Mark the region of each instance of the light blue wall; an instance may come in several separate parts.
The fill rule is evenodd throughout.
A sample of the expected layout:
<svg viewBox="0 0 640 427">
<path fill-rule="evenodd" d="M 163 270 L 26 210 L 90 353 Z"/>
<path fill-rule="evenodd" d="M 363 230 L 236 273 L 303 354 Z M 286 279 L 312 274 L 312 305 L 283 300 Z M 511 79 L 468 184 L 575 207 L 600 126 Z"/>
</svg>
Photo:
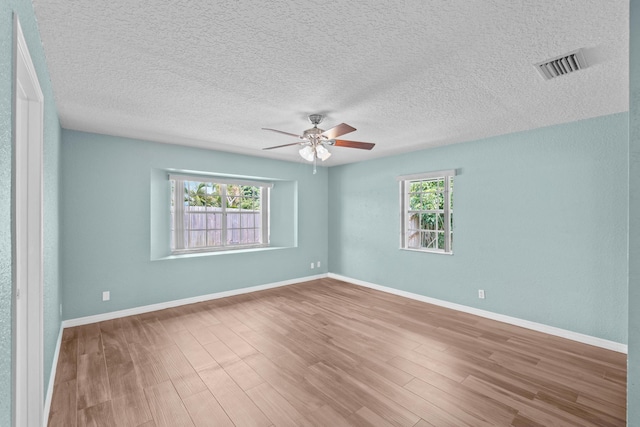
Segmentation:
<svg viewBox="0 0 640 427">
<path fill-rule="evenodd" d="M 331 272 L 373 283 L 623 343 L 627 341 L 626 227 L 627 209 L 627 114 L 617 114 L 568 124 L 497 137 L 332 168 L 329 175 L 329 266 Z M 455 168 L 454 252 L 452 256 L 399 250 L 400 221 L 398 184 L 395 176 Z M 486 300 L 477 299 L 477 289 L 486 290 Z"/>
<path fill-rule="evenodd" d="M 45 97 L 45 386 L 48 381 L 59 325 L 60 271 L 64 279 L 65 319 L 327 272 L 328 263 L 332 272 L 384 285 L 621 342 L 627 342 L 627 307 L 625 231 L 626 189 L 626 123 L 631 118 L 631 152 L 640 152 L 639 1 L 631 0 L 631 48 L 631 115 L 622 114 L 335 168 L 312 175 L 308 166 L 106 136 L 64 131 L 61 137 L 49 78 L 31 3 L 27 0 L 10 0 L 0 3 L 0 211 L 0 425 L 10 425 L 11 413 L 11 203 L 12 11 L 19 14 Z M 150 261 L 150 201 L 151 169 L 171 167 L 276 178 L 296 183 L 298 202 L 298 247 L 273 251 L 172 260 Z M 460 169 L 456 180 L 455 255 L 445 256 L 398 251 L 399 215 L 396 175 L 449 168 Z M 629 425 L 640 425 L 638 372 L 640 339 L 639 315 L 634 306 L 640 306 L 640 272 L 636 272 L 640 250 L 640 233 L 631 220 L 629 297 Z M 630 218 L 640 213 L 640 165 L 630 162 Z M 63 158 L 63 205 L 59 205 L 60 154 Z M 112 291 L 112 301 L 103 304 L 100 299 L 102 290 Z M 478 287 L 487 290 L 487 300 L 479 301 L 476 297 Z M 311 260 L 323 262 L 320 270 L 309 270 Z"/>
<path fill-rule="evenodd" d="M 62 267 L 64 287 L 63 317 L 67 319 L 79 317 L 308 276 L 327 272 L 327 168 L 319 168 L 316 176 L 308 163 L 292 163 L 172 145 L 64 130 L 62 135 Z M 273 215 L 284 210 L 297 209 L 297 215 L 287 214 L 292 228 L 297 224 L 297 247 L 245 253 L 232 253 L 176 259 L 152 259 L 151 230 L 156 228 L 156 214 L 150 209 L 162 209 L 150 195 L 152 188 L 157 191 L 156 171 L 174 169 L 271 178 L 286 182 L 275 182 L 274 193 L 285 191 L 290 195 L 282 207 L 274 196 Z M 112 292 L 108 303 L 101 300 L 103 290 Z M 311 261 L 321 261 L 321 269 L 310 269 Z M 297 208 L 290 203 L 297 196 Z"/>
<path fill-rule="evenodd" d="M 640 426 L 640 0 L 631 0 L 630 5 L 630 102 L 629 125 L 629 294 L 628 298 L 629 316 L 629 327 L 628 390 L 628 426 Z"/>
<path fill-rule="evenodd" d="M 12 400 L 11 391 L 12 296 L 11 271 L 11 204 L 13 12 L 18 12 L 45 97 L 45 387 L 48 381 L 59 326 L 60 270 L 65 274 L 65 319 L 326 272 L 327 260 L 333 272 L 405 290 L 626 343 L 626 280 L 624 208 L 626 203 L 624 143 L 627 115 L 623 114 L 331 169 L 312 176 L 307 164 L 293 164 L 146 142 L 64 131 L 63 144 L 65 196 L 63 266 L 59 269 L 59 205 L 60 129 L 47 70 L 31 2 L 27 0 L 3 0 L 0 11 L 0 425 L 10 425 Z M 298 183 L 298 247 L 266 252 L 161 261 L 150 261 L 149 190 L 151 168 L 177 167 L 275 177 Z M 461 173 L 456 182 L 456 252 L 452 257 L 398 251 L 397 174 L 459 167 Z M 640 425 L 640 318 L 640 258 L 640 233 L 636 218 L 640 213 L 640 165 L 631 161 L 630 189 L 629 353 L 629 425 Z M 631 0 L 631 153 L 640 153 L 640 1 Z M 100 302 L 101 291 L 112 290 L 112 302 Z M 487 290 L 487 299 L 481 302 L 475 298 L 478 287 Z M 309 270 L 310 260 L 322 261 L 321 270 Z M 118 210 L 111 207 L 113 201 L 126 203 L 127 209 Z M 221 279 L 208 278 L 213 270 Z"/>
<path fill-rule="evenodd" d="M 13 399 L 11 393 L 12 373 L 12 294 L 11 215 L 12 145 L 13 17 L 14 11 L 18 14 L 45 99 L 44 118 L 45 122 L 44 135 L 44 326 L 44 376 L 45 391 L 48 384 L 60 322 L 58 307 L 60 301 L 58 236 L 59 232 L 58 200 L 59 186 L 60 128 L 45 59 L 31 1 L 27 0 L 3 0 L 0 4 L 0 425 L 7 426 L 11 424 L 11 411 Z"/>
</svg>

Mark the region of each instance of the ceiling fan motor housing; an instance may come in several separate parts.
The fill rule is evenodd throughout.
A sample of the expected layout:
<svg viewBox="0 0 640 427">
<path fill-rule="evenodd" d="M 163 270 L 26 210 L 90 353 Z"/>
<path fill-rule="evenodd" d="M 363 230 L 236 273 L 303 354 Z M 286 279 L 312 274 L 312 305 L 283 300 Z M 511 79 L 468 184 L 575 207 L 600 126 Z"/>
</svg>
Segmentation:
<svg viewBox="0 0 640 427">
<path fill-rule="evenodd" d="M 325 131 L 321 129 L 314 126 L 313 128 L 308 129 L 304 131 L 303 136 L 304 139 L 321 139 L 321 134 Z"/>
</svg>

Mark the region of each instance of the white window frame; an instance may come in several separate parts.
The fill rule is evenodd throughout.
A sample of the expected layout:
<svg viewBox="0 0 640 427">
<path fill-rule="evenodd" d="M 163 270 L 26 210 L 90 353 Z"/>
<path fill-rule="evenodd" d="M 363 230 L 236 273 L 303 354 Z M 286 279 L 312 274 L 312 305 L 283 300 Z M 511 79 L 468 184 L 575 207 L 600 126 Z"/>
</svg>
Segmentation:
<svg viewBox="0 0 640 427">
<path fill-rule="evenodd" d="M 218 184 L 221 190 L 222 210 L 222 229 L 220 245 L 200 247 L 184 247 L 184 226 L 178 227 L 178 224 L 184 224 L 184 209 L 176 209 L 184 206 L 184 193 L 180 191 L 174 191 L 171 209 L 174 213 L 171 233 L 173 240 L 172 255 L 209 252 L 233 251 L 237 250 L 268 247 L 270 238 L 270 223 L 269 219 L 270 213 L 270 190 L 273 186 L 272 182 L 257 181 L 239 178 L 239 179 L 211 176 L 183 175 L 169 174 L 169 182 L 174 181 L 176 190 L 184 188 L 184 182 L 193 182 Z M 261 234 L 261 242 L 257 244 L 226 244 L 227 236 L 227 206 L 226 189 L 228 185 L 252 186 L 260 188 Z"/>
<path fill-rule="evenodd" d="M 400 228 L 400 249 L 423 252 L 446 254 L 453 254 L 451 243 L 452 229 L 451 218 L 453 211 L 451 208 L 451 180 L 456 174 L 456 169 L 451 170 L 447 170 L 421 173 L 408 175 L 398 176 L 397 180 L 399 183 L 401 227 Z M 444 214 L 444 249 L 432 248 L 423 248 L 409 247 L 408 240 L 408 233 L 409 217 L 413 212 L 410 211 L 410 183 L 423 180 L 444 180 L 444 209 L 428 211 L 430 213 Z"/>
</svg>

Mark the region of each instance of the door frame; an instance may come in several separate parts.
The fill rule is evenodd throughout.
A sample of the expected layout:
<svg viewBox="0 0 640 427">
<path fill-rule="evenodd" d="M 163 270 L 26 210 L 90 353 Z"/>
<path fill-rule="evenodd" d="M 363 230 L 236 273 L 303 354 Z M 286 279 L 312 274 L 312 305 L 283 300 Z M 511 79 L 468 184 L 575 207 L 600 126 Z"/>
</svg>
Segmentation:
<svg viewBox="0 0 640 427">
<path fill-rule="evenodd" d="M 44 380 L 43 359 L 43 284 L 44 280 L 43 171 L 43 139 L 44 99 L 18 16 L 14 12 L 14 62 L 12 198 L 13 311 L 13 367 L 14 425 L 33 427 L 43 425 Z"/>
</svg>

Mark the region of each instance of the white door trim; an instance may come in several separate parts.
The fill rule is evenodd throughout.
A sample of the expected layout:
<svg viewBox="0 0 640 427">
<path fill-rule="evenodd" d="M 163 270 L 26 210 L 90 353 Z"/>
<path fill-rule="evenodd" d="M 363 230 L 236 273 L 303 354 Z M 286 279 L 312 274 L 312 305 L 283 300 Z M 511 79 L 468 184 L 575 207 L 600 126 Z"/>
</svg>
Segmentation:
<svg viewBox="0 0 640 427">
<path fill-rule="evenodd" d="M 13 358 L 14 376 L 14 425 L 33 427 L 43 425 L 43 246 L 43 109 L 44 99 L 18 17 L 14 13 L 14 77 L 13 170 L 12 202 L 13 210 L 12 232 L 13 236 L 14 328 Z"/>
</svg>

